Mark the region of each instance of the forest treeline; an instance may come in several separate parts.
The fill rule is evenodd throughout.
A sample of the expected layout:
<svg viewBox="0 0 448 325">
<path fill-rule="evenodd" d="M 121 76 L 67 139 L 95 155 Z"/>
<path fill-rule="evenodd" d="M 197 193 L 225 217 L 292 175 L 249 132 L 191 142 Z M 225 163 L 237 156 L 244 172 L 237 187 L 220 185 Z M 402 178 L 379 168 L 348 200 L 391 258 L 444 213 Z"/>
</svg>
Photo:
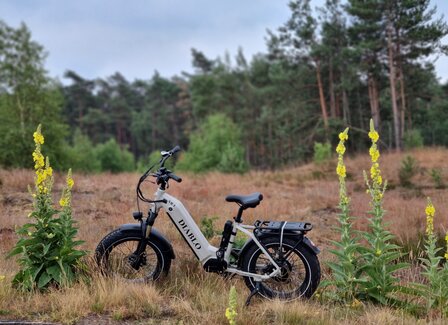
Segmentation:
<svg viewBox="0 0 448 325">
<path fill-rule="evenodd" d="M 448 34 L 448 27 L 444 17 L 426 0 L 327 0 L 322 8 L 312 8 L 310 0 L 294 0 L 289 3 L 290 17 L 281 27 L 266 34 L 267 51 L 247 59 L 241 48 L 235 56 L 227 54 L 219 58 L 210 58 L 199 49 L 191 49 L 193 72 L 167 78 L 156 72 L 147 80 L 128 80 L 118 72 L 106 78 L 86 79 L 75 71 L 65 71 L 64 84 L 50 77 L 45 69 L 45 49 L 33 39 L 26 24 L 14 29 L 0 20 L 0 164 L 5 167 L 30 167 L 30 136 L 40 122 L 48 142 L 46 154 L 53 157 L 53 165 L 60 168 L 70 166 L 83 171 L 106 170 L 131 170 L 154 159 L 154 151 L 179 145 L 188 150 L 182 167 L 199 171 L 217 168 L 226 171 L 244 171 L 249 166 L 257 168 L 273 168 L 308 160 L 312 156 L 314 144 L 334 141 L 336 132 L 346 126 L 351 126 L 351 148 L 356 151 L 367 148 L 365 133 L 371 117 L 383 137 L 383 149 L 397 150 L 416 145 L 448 145 L 448 83 L 442 84 L 438 81 L 432 64 L 435 57 L 448 54 L 448 46 L 442 43 L 442 38 Z M 219 156 L 208 159 L 212 152 L 219 152 Z M 207 160 L 203 166 L 195 162 Z"/>
</svg>

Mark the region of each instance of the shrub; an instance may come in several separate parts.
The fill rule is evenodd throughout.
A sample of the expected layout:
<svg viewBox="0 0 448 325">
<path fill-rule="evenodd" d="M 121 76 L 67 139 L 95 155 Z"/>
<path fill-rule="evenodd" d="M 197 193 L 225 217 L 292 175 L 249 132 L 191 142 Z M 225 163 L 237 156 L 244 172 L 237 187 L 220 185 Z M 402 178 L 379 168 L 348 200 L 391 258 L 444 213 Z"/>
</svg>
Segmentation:
<svg viewBox="0 0 448 325">
<path fill-rule="evenodd" d="M 20 238 L 8 256 L 19 255 L 18 261 L 21 268 L 14 278 L 13 283 L 22 289 L 29 290 L 36 287 L 41 289 L 53 284 L 62 285 L 71 283 L 75 278 L 75 269 L 80 258 L 85 255 L 85 251 L 74 249 L 83 242 L 74 240 L 78 230 L 74 227 L 71 215 L 71 192 L 74 182 L 69 171 L 60 202 L 61 210 L 59 211 L 53 208 L 52 199 L 53 171 L 49 163 L 48 157 L 45 159 L 41 152 L 41 146 L 44 142 L 40 125 L 34 134 L 35 148 L 33 155 L 35 174 L 35 186 L 32 192 L 34 207 L 33 211 L 29 214 L 30 222 L 22 226 L 17 232 Z"/>
<path fill-rule="evenodd" d="M 134 158 L 132 154 L 125 149 L 120 148 L 119 144 L 113 139 L 111 139 L 105 143 L 98 145 L 96 149 L 96 154 L 100 163 L 102 171 L 109 171 L 113 173 L 128 171 L 133 171 L 135 167 L 134 164 Z"/>
<path fill-rule="evenodd" d="M 404 145 L 405 149 L 409 149 L 421 147 L 423 146 L 423 137 L 420 130 L 416 129 L 412 129 L 414 130 L 409 130 L 405 132 L 404 137 Z"/>
<path fill-rule="evenodd" d="M 401 166 L 399 172 L 399 178 L 400 184 L 404 187 L 412 187 L 413 185 L 411 180 L 415 175 L 417 172 L 418 168 L 418 164 L 416 160 L 412 156 L 408 155 L 401 161 Z"/>
<path fill-rule="evenodd" d="M 436 168 L 432 168 L 430 171 L 430 175 L 434 183 L 436 188 L 440 189 L 445 188 L 445 185 L 443 180 L 442 173 L 441 169 Z"/>
<path fill-rule="evenodd" d="M 144 172 L 150 167 L 159 162 L 161 158 L 161 151 L 153 151 L 150 155 L 145 158 L 140 158 L 137 164 L 137 170 L 140 172 Z M 165 167 L 171 170 L 174 168 L 175 162 L 174 157 L 169 158 L 165 163 Z"/>
<path fill-rule="evenodd" d="M 331 144 L 327 142 L 328 143 L 323 143 L 315 142 L 314 145 L 314 154 L 313 159 L 316 164 L 320 164 L 330 159 L 331 157 Z"/>
<path fill-rule="evenodd" d="M 241 173 L 246 171 L 248 167 L 245 160 L 244 149 L 241 143 L 241 133 L 236 124 L 231 121 L 228 117 L 222 114 L 210 115 L 201 126 L 198 131 L 191 134 L 190 139 L 190 143 L 188 151 L 183 154 L 175 168 L 197 172 L 204 172 L 212 170 L 218 170 L 224 172 L 237 172 Z"/>
<path fill-rule="evenodd" d="M 206 217 L 206 216 L 202 218 L 200 222 L 200 229 L 201 231 L 207 239 L 210 239 L 211 238 L 217 233 L 215 229 L 214 228 L 214 221 L 218 219 L 218 217 Z"/>
<path fill-rule="evenodd" d="M 101 169 L 101 164 L 97 156 L 97 153 L 94 146 L 88 137 L 88 136 L 82 134 L 78 128 L 75 132 L 74 137 L 73 145 L 67 149 L 67 154 L 69 162 L 73 170 L 77 171 L 86 172 L 99 172 Z"/>
</svg>

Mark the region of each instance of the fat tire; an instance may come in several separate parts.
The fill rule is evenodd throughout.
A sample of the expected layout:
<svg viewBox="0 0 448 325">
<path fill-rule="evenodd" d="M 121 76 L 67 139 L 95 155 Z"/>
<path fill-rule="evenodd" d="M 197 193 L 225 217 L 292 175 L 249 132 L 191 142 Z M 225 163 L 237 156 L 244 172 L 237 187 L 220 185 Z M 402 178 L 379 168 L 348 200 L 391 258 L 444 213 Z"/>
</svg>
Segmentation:
<svg viewBox="0 0 448 325">
<path fill-rule="evenodd" d="M 265 285 L 263 281 L 260 284 L 260 294 L 267 299 L 271 299 L 278 298 L 282 300 L 294 300 L 300 298 L 309 298 L 313 295 L 319 284 L 321 276 L 320 264 L 316 255 L 313 251 L 302 242 L 294 250 L 298 255 L 305 267 L 306 273 L 305 279 L 301 285 L 292 294 L 275 294 L 275 292 Z M 254 273 L 255 271 L 256 255 L 260 255 L 261 250 L 254 241 L 242 257 L 242 261 L 241 266 L 243 271 Z M 261 240 L 262 244 L 268 247 L 272 246 L 279 245 L 279 239 L 276 235 L 275 237 L 268 237 Z M 252 277 L 244 277 L 245 284 L 252 292 L 255 288 L 255 283 Z M 290 238 L 284 238 L 283 243 L 286 247 L 293 248 L 297 242 L 297 241 Z"/>
<path fill-rule="evenodd" d="M 95 258 L 98 265 L 105 274 L 108 274 L 106 263 L 110 253 L 117 245 L 127 241 L 139 239 L 141 238 L 141 232 L 137 230 L 135 231 L 131 231 L 123 232 L 117 229 L 105 236 L 98 245 L 95 251 Z M 155 281 L 159 279 L 162 274 L 167 275 L 170 269 L 171 263 L 171 257 L 163 253 L 163 245 L 156 239 L 150 237 L 148 239 L 148 245 L 155 251 L 157 258 L 157 267 L 152 279 L 146 278 L 146 281 Z"/>
</svg>

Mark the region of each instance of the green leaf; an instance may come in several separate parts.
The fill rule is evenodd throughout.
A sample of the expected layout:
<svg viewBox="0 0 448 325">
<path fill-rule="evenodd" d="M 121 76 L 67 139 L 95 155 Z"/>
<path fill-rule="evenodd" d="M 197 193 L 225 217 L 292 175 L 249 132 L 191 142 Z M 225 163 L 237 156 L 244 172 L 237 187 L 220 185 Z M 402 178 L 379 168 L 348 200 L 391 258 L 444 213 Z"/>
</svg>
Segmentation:
<svg viewBox="0 0 448 325">
<path fill-rule="evenodd" d="M 45 271 L 40 276 L 38 282 L 38 288 L 41 289 L 45 287 L 50 281 L 51 280 L 51 276 Z"/>
<path fill-rule="evenodd" d="M 53 265 L 47 268 L 47 272 L 57 283 L 61 284 L 61 269 L 59 265 L 57 264 L 55 265 Z"/>
</svg>

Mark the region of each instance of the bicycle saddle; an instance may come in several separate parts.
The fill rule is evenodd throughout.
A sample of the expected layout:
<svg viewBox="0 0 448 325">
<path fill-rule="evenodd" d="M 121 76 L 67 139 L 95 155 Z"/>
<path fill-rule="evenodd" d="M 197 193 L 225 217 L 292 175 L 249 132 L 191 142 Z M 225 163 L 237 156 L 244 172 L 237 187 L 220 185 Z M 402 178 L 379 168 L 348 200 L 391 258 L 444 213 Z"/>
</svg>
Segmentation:
<svg viewBox="0 0 448 325">
<path fill-rule="evenodd" d="M 244 209 L 249 208 L 253 208 L 259 205 L 259 204 L 263 198 L 262 194 L 258 192 L 256 192 L 249 195 L 229 195 L 226 197 L 226 201 L 229 202 L 234 202 L 238 204 Z"/>
</svg>

